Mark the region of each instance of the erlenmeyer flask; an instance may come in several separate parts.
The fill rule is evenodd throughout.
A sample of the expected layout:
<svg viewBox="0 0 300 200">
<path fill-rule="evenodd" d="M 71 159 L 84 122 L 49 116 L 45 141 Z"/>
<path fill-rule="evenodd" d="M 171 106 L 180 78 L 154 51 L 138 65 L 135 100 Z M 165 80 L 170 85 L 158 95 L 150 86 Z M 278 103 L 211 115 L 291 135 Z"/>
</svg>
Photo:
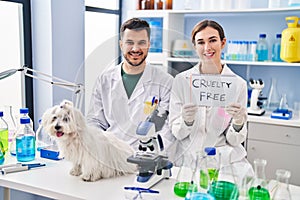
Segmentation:
<svg viewBox="0 0 300 200">
<path fill-rule="evenodd" d="M 270 200 L 270 194 L 267 187 L 267 183 L 265 173 L 265 169 L 267 162 L 266 160 L 262 159 L 255 159 L 254 162 L 254 167 L 255 175 L 251 182 L 250 187 L 248 191 L 248 196 L 250 200 Z"/>
<path fill-rule="evenodd" d="M 239 190 L 237 184 L 237 176 L 234 171 L 230 162 L 230 155 L 226 158 L 222 157 L 222 155 L 220 155 L 220 168 L 218 178 L 218 180 L 212 182 L 209 191 L 210 194 L 215 197 L 216 200 L 238 200 L 239 196 Z M 228 159 L 228 161 L 224 161 L 224 159 Z"/>
<path fill-rule="evenodd" d="M 174 192 L 177 196 L 181 197 L 185 197 L 189 189 L 193 175 L 193 170 L 192 168 L 194 160 L 192 155 L 190 154 L 186 154 L 182 156 L 180 168 L 177 175 L 176 182 L 174 186 Z"/>
<path fill-rule="evenodd" d="M 279 106 L 280 101 L 280 97 L 277 89 L 277 82 L 276 78 L 272 78 L 271 80 L 271 84 L 268 96 L 267 105 L 267 109 L 271 111 L 272 111 L 276 110 Z"/>
<path fill-rule="evenodd" d="M 290 171 L 281 169 L 277 169 L 279 170 L 276 170 L 277 184 L 276 189 L 272 198 L 272 200 L 291 200 L 291 194 L 289 188 L 289 179 L 291 175 Z"/>
</svg>

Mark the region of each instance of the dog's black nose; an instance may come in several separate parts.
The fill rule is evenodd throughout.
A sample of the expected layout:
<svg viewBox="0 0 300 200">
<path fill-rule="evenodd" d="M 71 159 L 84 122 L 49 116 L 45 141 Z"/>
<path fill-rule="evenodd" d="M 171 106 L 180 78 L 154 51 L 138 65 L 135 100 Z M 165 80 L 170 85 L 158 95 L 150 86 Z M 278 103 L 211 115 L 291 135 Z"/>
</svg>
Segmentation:
<svg viewBox="0 0 300 200">
<path fill-rule="evenodd" d="M 54 128 L 57 130 L 58 130 L 62 127 L 61 126 L 57 124 L 57 126 L 56 124 Z"/>
</svg>

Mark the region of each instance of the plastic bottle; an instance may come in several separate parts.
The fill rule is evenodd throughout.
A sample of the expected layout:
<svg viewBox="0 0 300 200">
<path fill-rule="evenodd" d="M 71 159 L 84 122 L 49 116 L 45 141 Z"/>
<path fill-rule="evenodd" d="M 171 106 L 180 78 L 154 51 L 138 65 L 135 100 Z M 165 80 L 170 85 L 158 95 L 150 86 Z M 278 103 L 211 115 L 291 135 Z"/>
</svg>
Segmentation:
<svg viewBox="0 0 300 200">
<path fill-rule="evenodd" d="M 265 169 L 267 162 L 266 160 L 262 159 L 255 159 L 254 162 L 254 167 L 255 175 L 252 181 L 251 182 L 250 187 L 248 191 L 248 194 L 249 200 L 270 200 L 270 194 L 267 187 L 267 182 L 265 174 Z"/>
<path fill-rule="evenodd" d="M 20 120 L 20 124 L 21 124 L 17 132 L 16 137 L 16 156 L 18 161 L 20 162 L 24 162 L 31 161 L 35 159 L 35 134 L 31 126 L 30 125 L 30 118 L 26 117 L 22 117 Z"/>
<path fill-rule="evenodd" d="M 268 59 L 268 44 L 266 38 L 266 34 L 259 34 L 259 39 L 257 43 L 256 51 L 257 57 L 257 61 L 267 61 Z"/>
<path fill-rule="evenodd" d="M 0 139 L 1 151 L 6 152 L 8 149 L 8 125 L 6 121 L 4 120 L 3 115 L 4 117 L 3 111 L 0 111 Z"/>
<path fill-rule="evenodd" d="M 280 58 L 281 42 L 281 34 L 276 34 L 276 39 L 274 43 L 273 42 L 272 51 L 272 61 L 278 62 L 282 62 L 281 58 Z"/>
<path fill-rule="evenodd" d="M 275 192 L 273 193 L 272 200 L 291 200 L 291 194 L 289 188 L 289 179 L 291 175 L 290 171 L 282 169 L 278 169 L 277 171 L 276 169 L 276 174 L 277 186 Z"/>
</svg>

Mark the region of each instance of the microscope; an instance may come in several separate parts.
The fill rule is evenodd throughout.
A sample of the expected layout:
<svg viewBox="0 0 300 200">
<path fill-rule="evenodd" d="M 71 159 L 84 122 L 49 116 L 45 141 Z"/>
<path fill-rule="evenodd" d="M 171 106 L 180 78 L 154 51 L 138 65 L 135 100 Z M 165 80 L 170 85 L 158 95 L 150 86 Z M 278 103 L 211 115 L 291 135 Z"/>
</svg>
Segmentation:
<svg viewBox="0 0 300 200">
<path fill-rule="evenodd" d="M 253 80 L 252 77 L 249 81 L 249 84 L 252 89 L 251 97 L 250 102 L 250 106 L 247 110 L 249 115 L 253 115 L 260 116 L 264 114 L 265 112 L 265 111 L 262 107 L 263 103 L 259 100 L 267 99 L 265 97 L 261 97 L 262 91 L 262 90 L 264 87 L 264 83 L 261 79 L 255 80 Z"/>
<path fill-rule="evenodd" d="M 165 111 L 158 108 L 155 108 L 153 112 L 147 117 L 145 121 L 140 122 L 136 130 L 136 134 L 139 139 L 139 148 L 137 152 L 133 155 L 127 158 L 127 162 L 134 163 L 138 165 L 139 172 L 136 179 L 134 185 L 143 188 L 150 188 L 156 184 L 160 181 L 164 179 L 168 179 L 171 175 L 171 169 L 173 165 L 164 154 L 164 147 L 163 143 L 162 138 L 157 132 L 161 130 L 164 125 L 168 115 L 168 111 Z"/>
</svg>

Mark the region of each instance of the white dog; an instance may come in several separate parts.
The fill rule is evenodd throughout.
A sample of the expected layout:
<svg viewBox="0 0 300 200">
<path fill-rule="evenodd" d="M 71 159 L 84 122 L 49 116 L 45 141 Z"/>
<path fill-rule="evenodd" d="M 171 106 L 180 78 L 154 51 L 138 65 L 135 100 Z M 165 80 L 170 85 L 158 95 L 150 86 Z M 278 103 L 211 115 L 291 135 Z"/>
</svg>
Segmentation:
<svg viewBox="0 0 300 200">
<path fill-rule="evenodd" d="M 46 132 L 48 132 L 51 137 L 55 137 L 61 154 L 63 155 L 65 159 L 73 163 L 73 167 L 70 172 L 71 175 L 78 176 L 80 175 L 84 181 L 95 181 L 104 178 L 114 177 L 136 172 L 137 166 L 134 164 L 127 162 L 127 158 L 134 154 L 133 149 L 126 143 L 115 137 L 112 133 L 108 133 L 99 129 L 87 125 L 84 117 L 78 109 L 74 108 L 72 102 L 64 100 L 61 104 L 48 109 L 43 115 L 42 120 L 42 124 Z"/>
</svg>

